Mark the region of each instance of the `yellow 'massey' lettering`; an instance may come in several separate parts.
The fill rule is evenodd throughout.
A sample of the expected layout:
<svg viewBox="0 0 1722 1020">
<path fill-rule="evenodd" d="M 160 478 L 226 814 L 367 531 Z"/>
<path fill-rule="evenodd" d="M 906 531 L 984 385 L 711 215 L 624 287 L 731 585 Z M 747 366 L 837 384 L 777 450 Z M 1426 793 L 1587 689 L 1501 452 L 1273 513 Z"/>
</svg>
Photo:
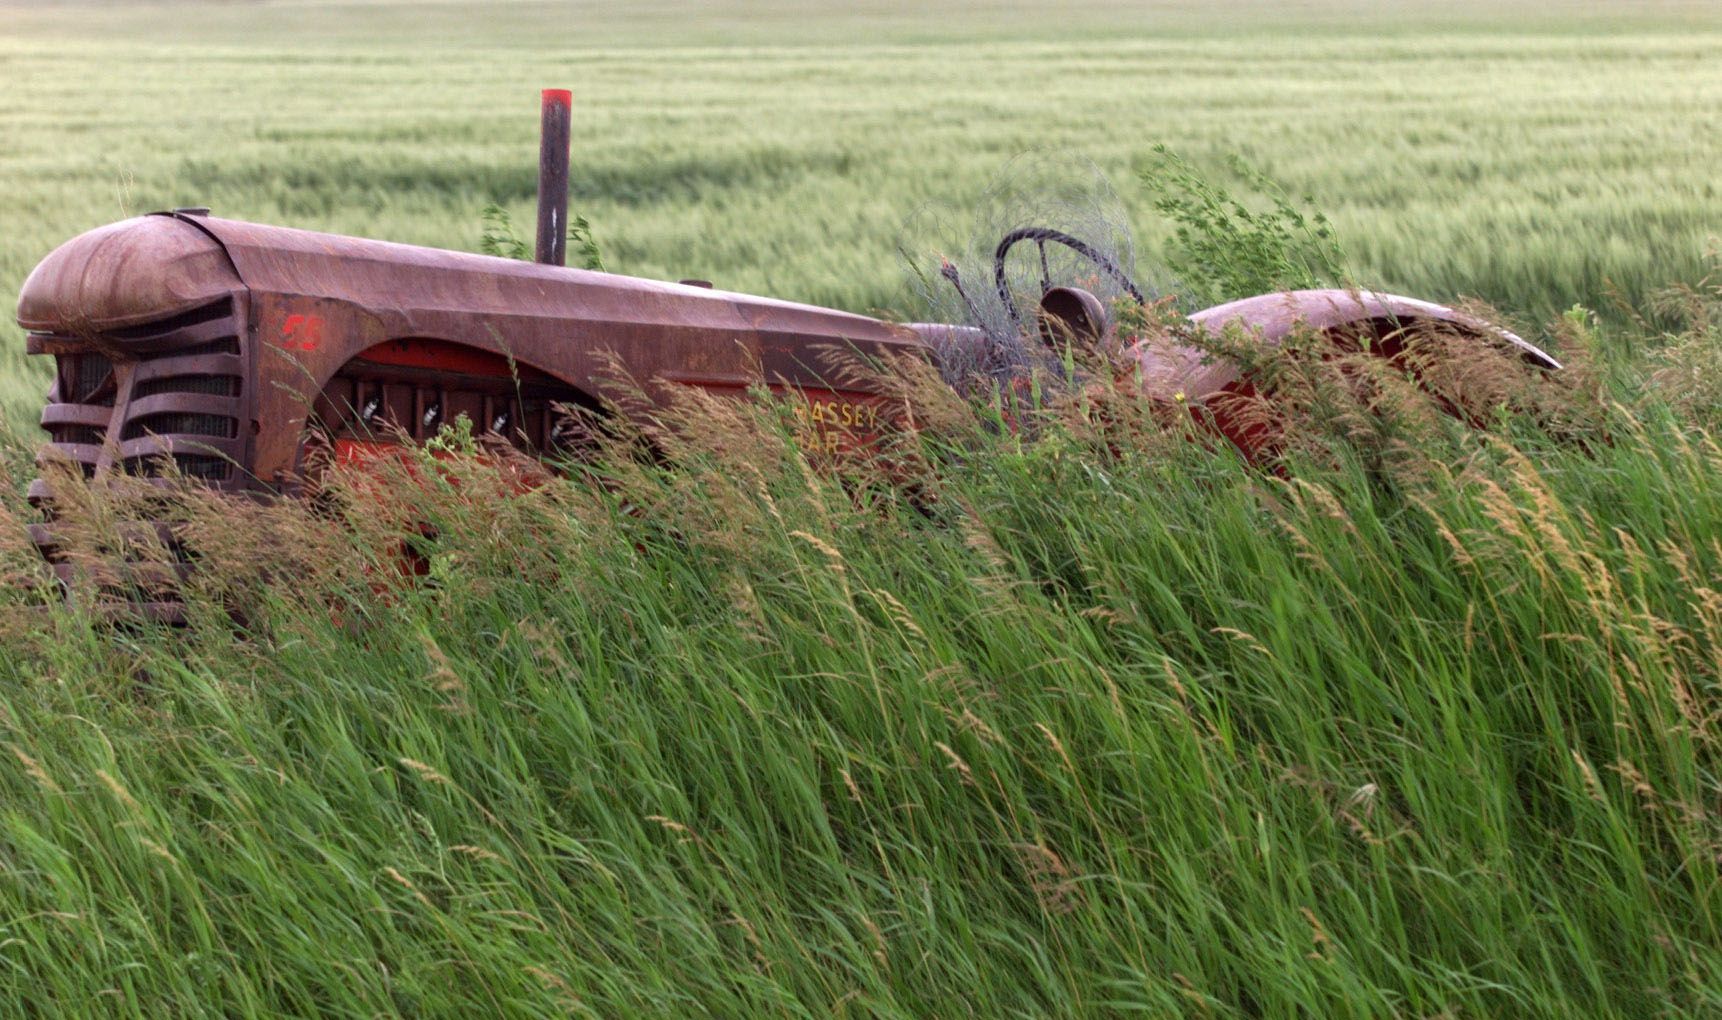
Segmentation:
<svg viewBox="0 0 1722 1020">
<path fill-rule="evenodd" d="M 798 443 L 809 452 L 833 454 L 843 446 L 845 437 L 877 429 L 879 422 L 879 411 L 875 404 L 862 401 L 809 399 L 805 403 L 797 402 L 792 410 L 798 424 L 806 427 L 805 433 L 798 437 Z"/>
</svg>

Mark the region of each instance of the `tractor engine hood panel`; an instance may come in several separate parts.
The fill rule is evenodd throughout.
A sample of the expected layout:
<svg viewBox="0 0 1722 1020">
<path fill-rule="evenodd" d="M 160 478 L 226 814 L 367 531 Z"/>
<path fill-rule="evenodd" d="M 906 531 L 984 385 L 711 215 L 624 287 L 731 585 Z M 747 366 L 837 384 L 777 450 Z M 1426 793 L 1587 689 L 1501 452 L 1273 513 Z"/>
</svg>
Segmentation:
<svg viewBox="0 0 1722 1020">
<path fill-rule="evenodd" d="M 81 234 L 52 251 L 26 278 L 18 298 L 17 321 L 27 331 L 68 335 L 92 334 L 154 322 L 205 306 L 244 288 L 223 247 L 198 227 L 175 217 L 152 215 L 121 221 Z"/>
</svg>

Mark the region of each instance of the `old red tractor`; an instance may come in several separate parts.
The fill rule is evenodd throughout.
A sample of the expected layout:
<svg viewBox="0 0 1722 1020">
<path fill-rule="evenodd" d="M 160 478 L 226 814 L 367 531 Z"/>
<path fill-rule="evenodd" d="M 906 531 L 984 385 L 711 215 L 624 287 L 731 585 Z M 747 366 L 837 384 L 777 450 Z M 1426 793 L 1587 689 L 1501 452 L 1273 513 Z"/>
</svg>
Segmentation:
<svg viewBox="0 0 1722 1020">
<path fill-rule="evenodd" d="M 220 219 L 201 209 L 182 209 L 124 220 L 75 237 L 49 254 L 25 280 L 16 313 L 31 353 L 54 357 L 57 372 L 40 422 L 50 438 L 45 456 L 72 462 L 90 479 L 117 473 L 158 475 L 166 464 L 221 491 L 261 494 L 296 492 L 312 434 L 331 440 L 337 455 L 358 455 L 399 437 L 428 438 L 458 418 L 530 452 L 552 454 L 562 440 L 556 406 L 601 407 L 599 381 L 618 369 L 667 393 L 680 386 L 739 396 L 758 386 L 807 402 L 820 434 L 863 436 L 881 427 L 880 395 L 865 384 L 833 384 L 819 352 L 841 345 L 865 354 L 927 357 L 987 340 L 978 328 L 959 324 L 898 325 L 848 312 L 677 283 L 565 267 L 568 131 L 568 93 L 546 91 L 536 263 Z M 1368 331 L 1382 337 L 1419 322 L 1446 322 L 1463 333 L 1513 344 L 1532 363 L 1558 369 L 1555 360 L 1518 338 L 1434 304 L 1388 295 L 1328 290 L 1264 295 L 1199 312 L 1191 321 L 1212 331 L 1236 322 L 1269 345 L 1296 329 Z M 1184 350 L 1140 349 L 1146 397 L 1180 397 L 1198 407 L 1240 384 L 1238 369 Z M 1000 294 L 1009 308 L 1025 304 L 1078 335 L 1099 333 L 1108 312 L 1092 293 L 1062 285 L 1037 295 Z M 1091 261 L 1095 272 L 1134 292 L 1126 271 L 1069 234 L 1028 223 L 1003 238 L 996 251 L 997 274 L 982 285 L 1005 291 L 1004 262 L 1015 245 L 1059 246 Z M 38 479 L 29 494 L 50 518 L 34 532 L 44 554 L 55 560 L 51 483 Z"/>
</svg>

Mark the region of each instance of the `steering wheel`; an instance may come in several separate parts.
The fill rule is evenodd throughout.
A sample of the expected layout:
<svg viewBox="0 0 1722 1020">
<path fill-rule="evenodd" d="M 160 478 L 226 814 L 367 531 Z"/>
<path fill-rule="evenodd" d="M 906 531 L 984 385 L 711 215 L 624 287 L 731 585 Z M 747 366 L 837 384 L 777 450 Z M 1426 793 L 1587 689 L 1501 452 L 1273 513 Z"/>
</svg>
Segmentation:
<svg viewBox="0 0 1722 1020">
<path fill-rule="evenodd" d="M 1034 241 L 1039 251 L 1042 272 L 1041 287 L 1043 293 L 1052 286 L 1046 254 L 1046 244 L 1050 242 L 1062 245 L 1088 260 L 1120 286 L 1138 302 L 1147 303 L 1144 295 L 1122 268 L 1106 255 L 1074 236 L 1049 227 L 1023 227 L 1008 232 L 996 248 L 994 258 L 994 280 L 996 292 L 1008 311 L 1014 326 L 1020 330 L 1023 326 L 1016 302 L 1007 279 L 1006 263 L 1009 252 L 1020 242 Z"/>
</svg>

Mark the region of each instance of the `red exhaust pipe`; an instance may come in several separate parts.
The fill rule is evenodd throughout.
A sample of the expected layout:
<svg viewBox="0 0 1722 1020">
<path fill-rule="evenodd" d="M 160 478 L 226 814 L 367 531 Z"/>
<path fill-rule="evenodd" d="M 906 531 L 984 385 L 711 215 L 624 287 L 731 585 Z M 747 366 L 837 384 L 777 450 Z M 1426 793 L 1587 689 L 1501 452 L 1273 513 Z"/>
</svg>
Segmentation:
<svg viewBox="0 0 1722 1020">
<path fill-rule="evenodd" d="M 535 260 L 539 263 L 564 266 L 567 232 L 568 184 L 570 151 L 571 91 L 563 89 L 543 89 L 541 95 L 541 145 L 538 184 L 537 225 Z"/>
</svg>

